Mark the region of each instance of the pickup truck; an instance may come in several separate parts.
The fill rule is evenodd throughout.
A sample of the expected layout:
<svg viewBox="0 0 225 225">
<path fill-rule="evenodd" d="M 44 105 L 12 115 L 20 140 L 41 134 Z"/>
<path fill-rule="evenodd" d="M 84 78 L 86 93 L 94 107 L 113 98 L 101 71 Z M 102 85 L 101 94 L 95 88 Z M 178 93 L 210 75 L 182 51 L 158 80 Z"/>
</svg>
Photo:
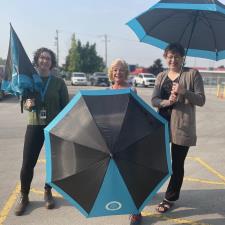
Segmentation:
<svg viewBox="0 0 225 225">
<path fill-rule="evenodd" d="M 89 79 L 92 86 L 110 86 L 109 78 L 108 77 L 106 73 L 102 72 L 95 72 Z"/>
<path fill-rule="evenodd" d="M 151 86 L 153 87 L 155 83 L 156 78 L 155 75 L 154 75 L 150 73 L 142 73 L 138 74 L 138 75 L 134 77 L 133 81 L 133 85 L 135 86 L 140 85 L 145 86 L 143 87 Z"/>
</svg>

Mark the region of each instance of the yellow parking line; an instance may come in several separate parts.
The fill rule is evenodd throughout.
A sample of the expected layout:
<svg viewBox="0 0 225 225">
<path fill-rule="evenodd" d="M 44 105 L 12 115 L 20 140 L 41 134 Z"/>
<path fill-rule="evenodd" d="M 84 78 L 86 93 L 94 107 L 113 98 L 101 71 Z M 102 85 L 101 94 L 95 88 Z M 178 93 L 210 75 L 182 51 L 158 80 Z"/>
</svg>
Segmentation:
<svg viewBox="0 0 225 225">
<path fill-rule="evenodd" d="M 43 195 L 44 195 L 44 191 L 43 191 L 33 188 L 32 187 L 30 191 L 36 194 Z M 62 198 L 63 197 L 59 194 L 55 192 L 52 192 L 52 194 L 54 197 L 58 197 Z"/>
<path fill-rule="evenodd" d="M 17 184 L 15 189 L 14 189 L 12 193 L 9 197 L 5 205 L 4 206 L 4 207 L 0 213 L 0 225 L 3 225 L 3 223 L 6 219 L 10 211 L 16 200 L 17 196 L 20 191 L 20 184 Z"/>
<path fill-rule="evenodd" d="M 203 179 L 187 177 L 185 177 L 184 180 L 192 182 L 196 182 L 208 184 L 223 185 L 225 185 L 225 182 L 224 182 L 220 182 L 214 181 Z M 218 176 L 222 179 L 221 176 L 224 178 L 224 181 L 225 181 L 225 178 L 225 177 L 224 177 L 208 165 L 199 158 L 195 157 L 186 157 L 192 160 L 196 161 L 202 165 L 208 169 L 206 170 L 210 170 L 210 172 L 212 172 Z M 39 159 L 38 162 L 41 163 L 46 163 L 46 160 L 44 159 Z"/>
<path fill-rule="evenodd" d="M 219 182 L 203 179 L 194 178 L 188 177 L 184 177 L 184 180 L 194 182 L 196 182 L 208 184 L 223 185 L 225 185 L 225 182 Z"/>
<path fill-rule="evenodd" d="M 210 166 L 205 162 L 199 158 L 197 157 L 187 157 L 194 160 L 201 164 L 203 166 L 209 171 L 218 177 L 222 180 L 225 181 L 225 176 L 224 176 L 220 173 Z"/>
<path fill-rule="evenodd" d="M 172 218 L 161 214 L 151 213 L 152 212 L 143 211 L 141 214 L 144 216 L 150 216 L 154 218 L 159 218 L 169 222 L 172 222 L 176 224 L 182 224 L 197 225 L 210 225 L 205 223 L 194 221 L 178 218 Z"/>
</svg>

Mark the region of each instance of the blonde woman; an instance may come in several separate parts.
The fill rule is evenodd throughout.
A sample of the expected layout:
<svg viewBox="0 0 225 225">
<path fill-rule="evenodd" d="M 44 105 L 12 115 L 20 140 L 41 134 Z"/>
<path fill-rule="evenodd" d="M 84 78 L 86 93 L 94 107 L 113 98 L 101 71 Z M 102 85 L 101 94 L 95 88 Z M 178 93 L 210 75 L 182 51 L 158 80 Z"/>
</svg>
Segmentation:
<svg viewBox="0 0 225 225">
<path fill-rule="evenodd" d="M 111 89 L 119 89 L 130 88 L 136 93 L 137 93 L 136 88 L 132 87 L 128 82 L 127 80 L 129 72 L 128 65 L 125 60 L 121 59 L 115 59 L 112 63 L 109 69 L 108 74 L 110 80 L 113 84 L 112 83 Z M 130 225 L 140 224 L 138 223 L 140 223 L 142 219 L 142 215 L 140 214 L 136 214 L 138 215 L 131 215 L 130 218 Z"/>
<path fill-rule="evenodd" d="M 112 83 L 111 89 L 119 89 L 130 88 L 136 93 L 137 93 L 136 89 L 129 84 L 127 80 L 129 72 L 128 65 L 125 60 L 121 59 L 115 59 L 112 63 L 108 71 L 108 75 L 110 80 L 113 84 Z"/>
</svg>

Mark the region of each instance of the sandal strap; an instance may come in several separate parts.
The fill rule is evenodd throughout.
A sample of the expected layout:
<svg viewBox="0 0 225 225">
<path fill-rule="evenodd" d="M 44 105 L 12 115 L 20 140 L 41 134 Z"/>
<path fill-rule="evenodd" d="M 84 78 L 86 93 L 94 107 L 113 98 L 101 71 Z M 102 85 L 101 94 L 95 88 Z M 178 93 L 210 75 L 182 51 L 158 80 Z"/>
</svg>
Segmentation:
<svg viewBox="0 0 225 225">
<path fill-rule="evenodd" d="M 158 204 L 157 209 L 158 212 L 163 213 L 169 210 L 173 205 L 173 203 L 166 200 L 163 200 L 162 202 Z M 162 208 L 163 210 L 161 212 L 159 208 Z"/>
</svg>

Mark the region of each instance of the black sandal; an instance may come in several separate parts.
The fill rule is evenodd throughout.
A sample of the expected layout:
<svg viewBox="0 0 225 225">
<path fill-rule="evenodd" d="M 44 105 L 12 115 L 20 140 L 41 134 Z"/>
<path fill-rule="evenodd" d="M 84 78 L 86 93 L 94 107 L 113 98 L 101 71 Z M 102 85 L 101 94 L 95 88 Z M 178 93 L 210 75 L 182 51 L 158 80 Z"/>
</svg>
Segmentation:
<svg viewBox="0 0 225 225">
<path fill-rule="evenodd" d="M 168 211 L 173 205 L 173 203 L 168 201 L 164 199 L 161 203 L 160 202 L 156 208 L 156 211 L 160 213 L 164 213 Z"/>
</svg>

